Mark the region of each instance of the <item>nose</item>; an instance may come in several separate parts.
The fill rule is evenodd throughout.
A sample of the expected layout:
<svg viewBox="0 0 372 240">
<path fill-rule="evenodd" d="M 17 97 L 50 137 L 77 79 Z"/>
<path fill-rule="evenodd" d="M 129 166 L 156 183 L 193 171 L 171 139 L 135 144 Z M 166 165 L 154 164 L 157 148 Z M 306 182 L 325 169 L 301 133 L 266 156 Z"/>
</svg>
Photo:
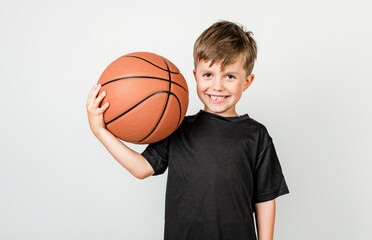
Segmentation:
<svg viewBox="0 0 372 240">
<path fill-rule="evenodd" d="M 224 81 L 220 78 L 216 78 L 214 82 L 213 80 L 213 90 L 218 91 L 220 91 L 224 89 L 223 82 Z"/>
</svg>

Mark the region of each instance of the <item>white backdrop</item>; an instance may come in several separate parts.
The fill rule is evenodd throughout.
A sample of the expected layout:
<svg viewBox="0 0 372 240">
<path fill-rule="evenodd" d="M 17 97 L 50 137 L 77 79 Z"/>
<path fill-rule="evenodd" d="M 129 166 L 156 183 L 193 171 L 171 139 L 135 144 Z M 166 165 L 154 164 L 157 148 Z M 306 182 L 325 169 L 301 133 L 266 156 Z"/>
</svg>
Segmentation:
<svg viewBox="0 0 372 240">
<path fill-rule="evenodd" d="M 253 73 L 257 76 L 236 107 L 238 114 L 247 114 L 266 125 L 273 139 L 291 193 L 277 198 L 275 239 L 289 240 L 340 239 L 372 239 L 370 220 L 372 196 L 370 170 L 372 166 L 370 148 L 372 140 L 371 87 L 371 4 L 367 1 L 141 1 L 19 1 L 1 0 L 0 5 L 0 71 L 1 75 L 0 162 L 0 239 L 128 239 L 135 240 L 150 239 L 159 240 L 163 238 L 165 188 L 167 173 L 139 181 L 117 163 L 90 131 L 85 106 L 88 94 L 107 65 L 120 56 L 135 51 L 151 51 L 166 57 L 176 64 L 187 79 L 190 91 L 190 103 L 187 115 L 195 114 L 203 106 L 196 93 L 193 75 L 192 46 L 201 32 L 217 20 L 224 19 L 240 23 L 253 32 L 259 48 L 257 61 Z M 141 153 L 147 145 L 127 144 L 135 150 Z"/>
</svg>

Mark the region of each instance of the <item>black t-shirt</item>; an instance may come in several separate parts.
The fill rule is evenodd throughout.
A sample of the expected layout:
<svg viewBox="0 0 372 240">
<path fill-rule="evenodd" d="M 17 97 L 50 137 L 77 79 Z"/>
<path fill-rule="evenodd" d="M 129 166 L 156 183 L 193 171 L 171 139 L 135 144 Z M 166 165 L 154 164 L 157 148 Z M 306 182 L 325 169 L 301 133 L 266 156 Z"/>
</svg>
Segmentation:
<svg viewBox="0 0 372 240">
<path fill-rule="evenodd" d="M 272 140 L 265 126 L 251 118 L 247 114 L 236 117 L 226 117 L 200 110 L 197 114 L 185 117 L 179 128 L 168 137 L 158 142 L 149 144 L 141 154 L 146 158 L 155 171 L 154 175 L 163 174 L 168 167 L 168 175 L 166 191 L 165 219 L 164 240 L 256 240 L 256 236 L 253 215 L 255 203 L 267 201 L 289 192 Z"/>
</svg>

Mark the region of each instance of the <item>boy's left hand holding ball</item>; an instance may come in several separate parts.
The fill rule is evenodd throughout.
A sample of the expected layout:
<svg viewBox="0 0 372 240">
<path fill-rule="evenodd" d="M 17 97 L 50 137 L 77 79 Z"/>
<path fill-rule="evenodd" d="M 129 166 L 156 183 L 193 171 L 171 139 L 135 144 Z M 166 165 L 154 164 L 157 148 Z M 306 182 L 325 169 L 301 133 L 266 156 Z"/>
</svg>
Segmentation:
<svg viewBox="0 0 372 240">
<path fill-rule="evenodd" d="M 86 106 L 87 110 L 89 124 L 92 131 L 95 136 L 97 136 L 102 130 L 106 130 L 106 128 L 105 123 L 103 118 L 103 114 L 108 107 L 109 107 L 109 103 L 107 102 L 100 108 L 99 109 L 99 105 L 106 94 L 104 90 L 97 98 L 97 95 L 101 87 L 100 83 L 99 85 L 96 84 L 90 92 L 88 98 Z"/>
</svg>

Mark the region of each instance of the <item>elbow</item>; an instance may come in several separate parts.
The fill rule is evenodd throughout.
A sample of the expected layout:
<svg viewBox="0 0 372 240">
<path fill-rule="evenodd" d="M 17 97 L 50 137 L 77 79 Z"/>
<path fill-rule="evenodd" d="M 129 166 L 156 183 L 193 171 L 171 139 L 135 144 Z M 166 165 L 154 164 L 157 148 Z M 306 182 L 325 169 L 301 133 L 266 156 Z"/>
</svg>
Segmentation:
<svg viewBox="0 0 372 240">
<path fill-rule="evenodd" d="M 138 179 L 142 180 L 146 178 L 147 177 L 143 174 L 139 173 L 136 173 L 132 175 Z"/>
<path fill-rule="evenodd" d="M 146 176 L 140 175 L 139 176 L 135 176 L 137 179 L 142 180 L 146 178 Z"/>
<path fill-rule="evenodd" d="M 153 175 L 155 172 L 152 166 L 147 162 L 146 161 L 146 166 L 139 171 L 137 175 L 137 178 L 142 180 Z"/>
<path fill-rule="evenodd" d="M 140 172 L 142 173 L 138 173 L 134 175 L 136 178 L 142 180 L 152 175 L 152 173 Z"/>
<path fill-rule="evenodd" d="M 144 167 L 141 167 L 137 168 L 133 175 L 137 178 L 141 180 L 142 180 L 148 177 L 153 175 L 155 172 L 152 166 L 146 161 L 144 162 L 146 163 Z"/>
</svg>

